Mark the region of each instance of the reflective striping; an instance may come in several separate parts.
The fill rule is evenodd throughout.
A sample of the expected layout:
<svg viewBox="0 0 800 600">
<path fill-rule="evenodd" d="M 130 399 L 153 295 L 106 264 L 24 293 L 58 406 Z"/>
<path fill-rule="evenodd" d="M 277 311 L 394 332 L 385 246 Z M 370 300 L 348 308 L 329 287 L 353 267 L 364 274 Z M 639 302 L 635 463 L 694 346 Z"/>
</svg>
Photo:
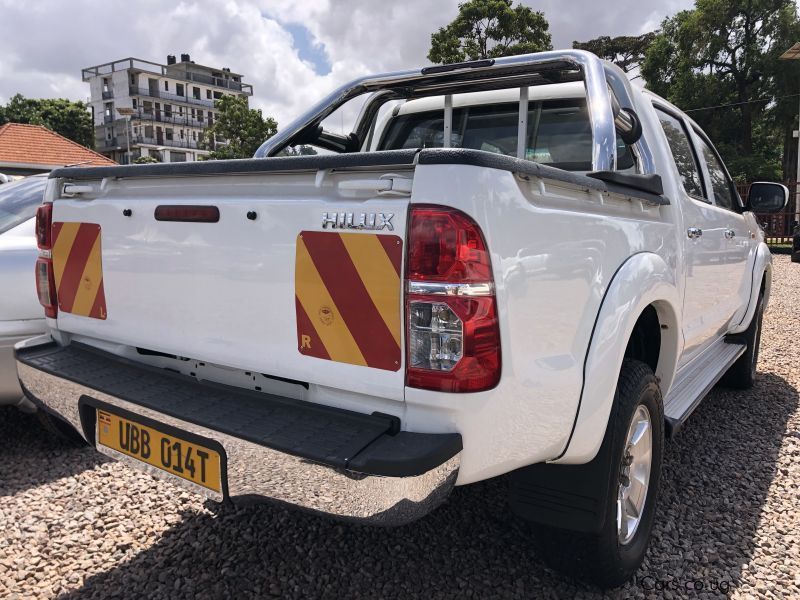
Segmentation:
<svg viewBox="0 0 800 600">
<path fill-rule="evenodd" d="M 297 325 L 299 334 L 298 339 L 298 348 L 301 353 L 310 354 L 316 357 L 330 360 L 331 358 L 318 335 L 314 326 L 297 297 L 295 297 L 295 301 L 297 318 Z"/>
<path fill-rule="evenodd" d="M 82 315 L 89 316 L 96 299 L 102 278 L 100 236 L 98 235 L 95 239 L 89 255 L 85 264 L 78 288 L 76 292 L 71 313 Z"/>
<path fill-rule="evenodd" d="M 301 234 L 297 239 L 296 250 L 296 277 L 295 286 L 296 296 L 309 320 L 314 319 L 314 328 L 324 347 L 325 353 L 334 361 L 366 366 L 367 362 L 339 312 L 318 271 L 310 256 Z M 303 354 L 324 358 L 312 347 Z M 298 343 L 302 343 L 302 335 L 310 335 L 310 333 L 298 330 Z"/>
<path fill-rule="evenodd" d="M 400 366 L 400 346 L 376 307 L 343 242 L 343 237 L 347 235 L 376 235 L 372 234 L 342 234 L 330 232 L 303 232 L 303 243 L 326 289 L 336 306 L 343 321 L 359 348 L 368 366 L 388 370 L 398 370 Z M 398 282 L 389 293 L 394 290 L 396 311 L 400 311 L 399 302 L 400 287 Z M 320 332 L 319 322 L 315 320 L 314 324 Z M 383 251 L 380 245 L 374 247 L 379 251 Z M 313 321 L 315 315 L 309 314 Z"/>
<path fill-rule="evenodd" d="M 87 223 L 53 223 L 54 240 L 52 254 L 59 310 L 73 314 L 101 319 L 106 319 L 106 310 L 102 269 L 102 242 L 100 225 Z"/>
<path fill-rule="evenodd" d="M 395 271 L 399 277 L 401 274 L 402 252 L 402 241 L 398 236 L 386 235 L 375 236 L 381 244 Z"/>
<path fill-rule="evenodd" d="M 81 223 L 67 223 L 57 222 L 53 224 L 53 240 L 52 256 L 54 267 L 54 275 L 57 289 L 62 280 L 65 265 Z"/>
<path fill-rule="evenodd" d="M 384 237 L 393 238 L 391 244 L 399 248 L 399 239 L 394 236 L 360 235 L 346 234 L 340 236 L 355 267 L 371 299 L 398 346 L 400 345 L 400 311 L 397 291 L 400 287 L 400 278 L 379 238 Z"/>
</svg>

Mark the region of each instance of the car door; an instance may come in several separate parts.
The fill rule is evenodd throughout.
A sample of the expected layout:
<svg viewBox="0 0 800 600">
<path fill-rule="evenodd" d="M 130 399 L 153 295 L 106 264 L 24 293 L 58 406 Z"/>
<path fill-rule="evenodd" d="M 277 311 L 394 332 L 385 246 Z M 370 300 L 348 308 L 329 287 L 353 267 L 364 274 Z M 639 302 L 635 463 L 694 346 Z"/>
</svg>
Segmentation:
<svg viewBox="0 0 800 600">
<path fill-rule="evenodd" d="M 695 136 L 701 165 L 704 169 L 711 198 L 720 218 L 726 223 L 723 232 L 726 247 L 723 256 L 726 274 L 724 287 L 720 291 L 725 293 L 727 302 L 728 325 L 739 321 L 744 314 L 749 300 L 752 283 L 752 265 L 755 258 L 756 246 L 752 228 L 743 214 L 743 204 L 723 162 L 709 140 L 698 128 L 694 127 L 693 132 Z"/>
<path fill-rule="evenodd" d="M 676 203 L 681 207 L 677 225 L 679 229 L 679 240 L 682 250 L 682 273 L 684 286 L 682 329 L 684 348 L 679 364 L 679 368 L 691 360 L 717 338 L 729 318 L 729 302 L 720 291 L 726 286 L 727 268 L 724 256 L 728 247 L 724 232 L 729 225 L 728 216 L 712 204 L 706 179 L 687 122 L 670 108 L 653 103 L 682 184 Z"/>
</svg>

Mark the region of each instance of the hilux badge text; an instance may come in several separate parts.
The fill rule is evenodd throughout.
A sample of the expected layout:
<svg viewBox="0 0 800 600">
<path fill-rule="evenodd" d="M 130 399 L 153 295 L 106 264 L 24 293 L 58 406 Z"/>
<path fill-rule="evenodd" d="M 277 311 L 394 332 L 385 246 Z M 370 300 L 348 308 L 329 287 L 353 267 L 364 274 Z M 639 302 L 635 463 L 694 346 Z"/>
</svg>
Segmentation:
<svg viewBox="0 0 800 600">
<path fill-rule="evenodd" d="M 322 218 L 322 228 L 341 229 L 372 230 L 381 230 L 386 229 L 390 231 L 395 230 L 392 223 L 393 213 L 366 213 L 338 212 L 324 212 Z"/>
</svg>

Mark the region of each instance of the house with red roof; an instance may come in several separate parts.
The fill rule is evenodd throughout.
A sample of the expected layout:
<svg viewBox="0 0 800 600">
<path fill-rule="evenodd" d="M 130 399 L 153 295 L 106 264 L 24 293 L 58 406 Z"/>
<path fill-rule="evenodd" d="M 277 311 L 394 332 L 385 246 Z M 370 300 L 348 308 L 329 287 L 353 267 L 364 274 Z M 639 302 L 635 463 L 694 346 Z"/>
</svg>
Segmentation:
<svg viewBox="0 0 800 600">
<path fill-rule="evenodd" d="M 115 161 L 68 139 L 42 126 L 16 123 L 8 123 L 0 127 L 0 174 L 21 176 L 47 172 L 58 167 L 74 164 L 81 164 L 87 166 L 104 166 L 117 164 Z"/>
</svg>

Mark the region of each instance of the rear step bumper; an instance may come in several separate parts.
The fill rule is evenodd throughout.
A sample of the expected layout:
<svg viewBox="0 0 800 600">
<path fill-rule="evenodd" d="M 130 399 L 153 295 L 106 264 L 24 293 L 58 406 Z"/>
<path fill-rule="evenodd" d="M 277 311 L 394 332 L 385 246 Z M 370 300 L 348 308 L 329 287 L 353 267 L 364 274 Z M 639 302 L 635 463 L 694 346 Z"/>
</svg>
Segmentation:
<svg viewBox="0 0 800 600">
<path fill-rule="evenodd" d="M 63 347 L 51 341 L 32 345 L 33 339 L 15 350 L 18 374 L 25 393 L 39 407 L 64 420 L 82 434 L 89 444 L 95 445 L 97 405 L 204 438 L 223 447 L 225 468 L 222 477 L 222 496 L 121 454 L 115 456 L 134 466 L 185 485 L 214 499 L 245 497 L 274 500 L 327 515 L 381 525 L 400 525 L 425 516 L 448 496 L 455 483 L 460 462 L 461 435 L 397 432 L 397 420 L 380 414 L 369 415 L 195 380 L 189 377 L 145 366 L 76 343 Z"/>
</svg>

